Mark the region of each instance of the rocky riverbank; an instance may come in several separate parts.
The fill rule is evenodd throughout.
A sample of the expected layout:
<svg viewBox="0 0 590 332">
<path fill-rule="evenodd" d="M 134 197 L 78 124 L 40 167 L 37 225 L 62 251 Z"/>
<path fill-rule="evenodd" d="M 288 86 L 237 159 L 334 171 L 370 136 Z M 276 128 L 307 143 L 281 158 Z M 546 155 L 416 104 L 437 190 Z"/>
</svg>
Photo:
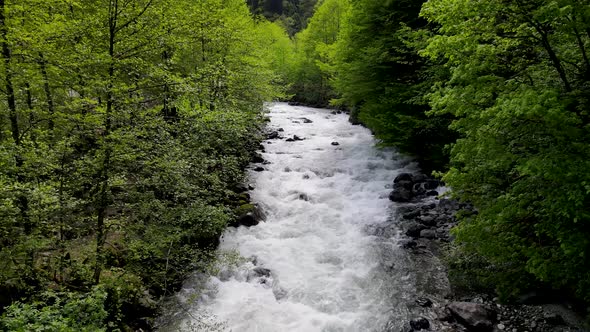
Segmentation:
<svg viewBox="0 0 590 332">
<path fill-rule="evenodd" d="M 456 213 L 477 214 L 476 210 L 470 205 L 446 198 L 438 198 L 446 189 L 441 182 L 421 174 L 402 173 L 398 175 L 394 181 L 390 199 L 399 205 L 393 218 L 395 226 L 402 231 L 402 238 L 398 244 L 412 256 L 415 263 L 418 293 L 422 296 L 407 305 L 415 317 L 408 322 L 404 332 L 419 331 L 470 331 L 495 332 L 499 331 L 524 332 L 546 332 L 585 331 L 582 319 L 569 307 L 563 303 L 523 304 L 502 304 L 491 294 L 480 294 L 458 295 L 465 293 L 458 290 L 456 286 L 449 283 L 446 268 L 441 262 L 445 245 L 453 241 L 453 235 L 449 232 L 457 223 Z"/>
</svg>

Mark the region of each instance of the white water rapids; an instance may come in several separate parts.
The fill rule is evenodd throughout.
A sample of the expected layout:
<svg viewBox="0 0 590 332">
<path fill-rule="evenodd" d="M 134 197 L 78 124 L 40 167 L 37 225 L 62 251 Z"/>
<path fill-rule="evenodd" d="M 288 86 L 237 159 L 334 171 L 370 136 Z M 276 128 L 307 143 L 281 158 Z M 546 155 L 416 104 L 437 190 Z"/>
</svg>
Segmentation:
<svg viewBox="0 0 590 332">
<path fill-rule="evenodd" d="M 327 332 L 336 331 L 400 331 L 409 318 L 408 302 L 412 302 L 416 295 L 416 277 L 407 254 L 397 244 L 397 226 L 385 236 L 376 231 L 386 224 L 392 225 L 391 216 L 395 206 L 388 198 L 395 175 L 413 168 L 406 159 L 392 151 L 375 148 L 376 142 L 368 129 L 350 124 L 346 114 L 333 114 L 328 110 L 289 106 L 280 102 L 270 106 L 271 130 L 285 129 L 280 134 L 286 138 L 296 135 L 305 140 L 290 142 L 280 139 L 266 141 L 263 156 L 270 164 L 264 165 L 265 171 L 251 172 L 249 178 L 255 189 L 250 192 L 253 201 L 261 204 L 268 220 L 253 227 L 229 228 L 223 236 L 219 252 L 237 251 L 243 259 L 226 259 L 217 276 L 209 277 L 201 290 L 189 282 L 178 296 L 183 297 L 189 308 L 187 314 L 172 330 L 197 330 L 270 332 L 277 331 Z M 256 267 L 268 269 L 271 275 L 254 272 Z"/>
</svg>

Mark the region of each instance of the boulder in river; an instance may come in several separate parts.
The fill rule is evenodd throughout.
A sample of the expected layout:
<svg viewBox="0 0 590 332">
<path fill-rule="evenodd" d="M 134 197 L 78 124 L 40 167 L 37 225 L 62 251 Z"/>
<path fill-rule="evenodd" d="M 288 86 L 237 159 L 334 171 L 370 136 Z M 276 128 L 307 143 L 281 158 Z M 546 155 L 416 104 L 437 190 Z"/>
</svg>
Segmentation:
<svg viewBox="0 0 590 332">
<path fill-rule="evenodd" d="M 340 145 L 339 142 L 333 141 L 335 142 L 331 142 L 331 145 L 335 146 L 339 146 Z"/>
<path fill-rule="evenodd" d="M 252 162 L 255 163 L 261 163 L 265 162 L 265 160 L 260 154 L 256 153 L 255 153 L 252 158 Z"/>
<path fill-rule="evenodd" d="M 496 316 L 495 312 L 488 307 L 482 304 L 470 302 L 452 302 L 447 307 L 455 319 L 460 323 L 469 329 L 469 331 L 478 332 L 488 332 L 493 330 L 494 323 Z"/>
<path fill-rule="evenodd" d="M 436 231 L 431 229 L 424 229 L 420 231 L 420 237 L 422 238 L 431 239 L 435 239 L 436 237 Z"/>
<path fill-rule="evenodd" d="M 410 325 L 414 331 L 424 330 L 429 329 L 430 325 L 429 321 L 425 318 L 423 317 L 419 317 L 421 318 L 415 319 L 410 321 Z"/>
<path fill-rule="evenodd" d="M 267 135 L 267 139 L 275 139 L 279 138 L 279 134 L 278 131 L 273 131 Z"/>
<path fill-rule="evenodd" d="M 552 325 L 561 325 L 565 323 L 565 322 L 562 316 L 558 314 L 553 312 L 547 312 L 546 310 L 543 314 L 543 318 L 547 324 Z"/>
<path fill-rule="evenodd" d="M 302 138 L 296 135 L 294 135 L 293 138 L 293 140 L 298 141 L 304 140 L 304 138 Z"/>
<path fill-rule="evenodd" d="M 249 227 L 254 226 L 265 220 L 266 216 L 257 204 L 244 204 L 236 209 L 235 213 L 237 216 L 236 220 L 230 225 L 236 227 L 240 226 L 244 226 Z"/>
<path fill-rule="evenodd" d="M 418 243 L 416 241 L 412 240 L 404 240 L 400 241 L 400 246 L 405 249 L 412 249 L 417 247 L 418 245 Z"/>
<path fill-rule="evenodd" d="M 437 222 L 434 216 L 429 215 L 425 215 L 417 218 L 416 219 L 417 221 L 426 226 L 432 227 L 430 226 L 436 226 Z"/>
<path fill-rule="evenodd" d="M 400 173 L 394 180 L 394 184 L 397 183 L 404 181 L 414 182 L 413 181 L 413 175 L 409 173 Z"/>
<path fill-rule="evenodd" d="M 271 273 L 271 270 L 266 268 L 261 267 L 257 267 L 252 270 L 252 271 L 257 277 L 261 277 L 263 276 L 270 277 Z"/>
<path fill-rule="evenodd" d="M 404 188 L 398 188 L 391 192 L 391 193 L 389 197 L 390 200 L 396 202 L 410 202 L 412 198 L 412 191 Z"/>
<path fill-rule="evenodd" d="M 431 190 L 435 189 L 439 186 L 440 182 L 437 180 L 433 179 L 429 179 L 425 181 L 423 187 L 425 188 L 423 189 Z"/>
<path fill-rule="evenodd" d="M 426 298 L 419 298 L 414 301 L 420 306 L 423 307 L 430 307 L 434 304 L 433 303 L 430 299 Z"/>
<path fill-rule="evenodd" d="M 420 237 L 420 234 L 422 230 L 426 229 L 426 226 L 420 224 L 414 223 L 413 223 L 408 226 L 406 232 L 404 233 L 408 236 L 416 238 Z"/>
</svg>

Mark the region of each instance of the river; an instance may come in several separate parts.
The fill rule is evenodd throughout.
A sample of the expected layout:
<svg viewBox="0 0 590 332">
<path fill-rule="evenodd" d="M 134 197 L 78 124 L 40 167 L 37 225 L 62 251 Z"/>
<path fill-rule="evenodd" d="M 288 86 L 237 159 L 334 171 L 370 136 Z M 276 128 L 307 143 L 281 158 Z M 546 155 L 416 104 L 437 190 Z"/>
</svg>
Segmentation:
<svg viewBox="0 0 590 332">
<path fill-rule="evenodd" d="M 350 125 L 347 114 L 334 114 L 329 110 L 290 106 L 282 102 L 270 106 L 270 130 L 284 129 L 280 134 L 286 138 L 296 135 L 304 140 L 290 142 L 280 139 L 266 141 L 263 156 L 269 163 L 262 172 L 250 171 L 249 179 L 254 188 L 250 193 L 253 201 L 261 205 L 267 216 L 267 221 L 253 227 L 229 228 L 223 236 L 219 250 L 222 259 L 215 276 L 208 277 L 198 276 L 187 282 L 179 296 L 185 305 L 184 315 L 172 330 L 255 332 L 280 331 L 324 332 L 373 331 L 400 331 L 411 317 L 411 304 L 417 295 L 417 277 L 413 261 L 398 244 L 400 237 L 392 217 L 397 206 L 388 199 L 393 179 L 401 172 L 414 171 L 414 164 L 396 152 L 376 147 L 376 141 L 367 128 Z"/>
</svg>

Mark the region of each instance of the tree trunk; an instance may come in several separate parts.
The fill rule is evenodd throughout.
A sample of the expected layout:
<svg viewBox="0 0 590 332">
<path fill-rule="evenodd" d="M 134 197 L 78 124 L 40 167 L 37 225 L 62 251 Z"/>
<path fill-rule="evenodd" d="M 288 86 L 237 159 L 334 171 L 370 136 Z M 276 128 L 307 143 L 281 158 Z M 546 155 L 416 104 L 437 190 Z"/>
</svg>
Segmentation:
<svg viewBox="0 0 590 332">
<path fill-rule="evenodd" d="M 114 63 L 115 39 L 117 30 L 118 0 L 111 0 L 109 7 L 109 58 L 110 62 L 108 72 L 108 84 L 106 98 L 106 109 L 104 123 L 105 130 L 104 133 L 104 157 L 101 170 L 100 189 L 98 193 L 97 218 L 96 241 L 96 264 L 94 274 L 94 280 L 97 285 L 100 281 L 100 276 L 104 263 L 104 257 L 103 248 L 106 240 L 105 219 L 108 206 L 108 190 L 109 172 L 112 150 L 111 152 L 110 136 L 112 121 L 112 116 L 114 100 L 113 90 L 114 70 L 115 72 Z"/>
<path fill-rule="evenodd" d="M 9 116 L 11 127 L 12 138 L 17 146 L 21 144 L 20 139 L 20 135 L 14 90 L 12 79 L 11 62 L 11 51 L 9 47 L 7 39 L 8 29 L 6 24 L 5 7 L 5 0 L 0 0 L 0 33 L 2 54 L 5 70 L 5 85 L 6 95 L 9 112 Z"/>
<path fill-rule="evenodd" d="M 54 119 L 53 119 L 55 111 L 53 98 L 49 84 L 49 80 L 47 72 L 47 63 L 44 57 L 43 53 L 39 53 L 41 71 L 43 79 L 44 85 L 44 90 L 46 97 L 47 105 L 49 114 L 49 118 L 48 127 L 51 135 L 53 136 L 54 124 Z"/>
</svg>

